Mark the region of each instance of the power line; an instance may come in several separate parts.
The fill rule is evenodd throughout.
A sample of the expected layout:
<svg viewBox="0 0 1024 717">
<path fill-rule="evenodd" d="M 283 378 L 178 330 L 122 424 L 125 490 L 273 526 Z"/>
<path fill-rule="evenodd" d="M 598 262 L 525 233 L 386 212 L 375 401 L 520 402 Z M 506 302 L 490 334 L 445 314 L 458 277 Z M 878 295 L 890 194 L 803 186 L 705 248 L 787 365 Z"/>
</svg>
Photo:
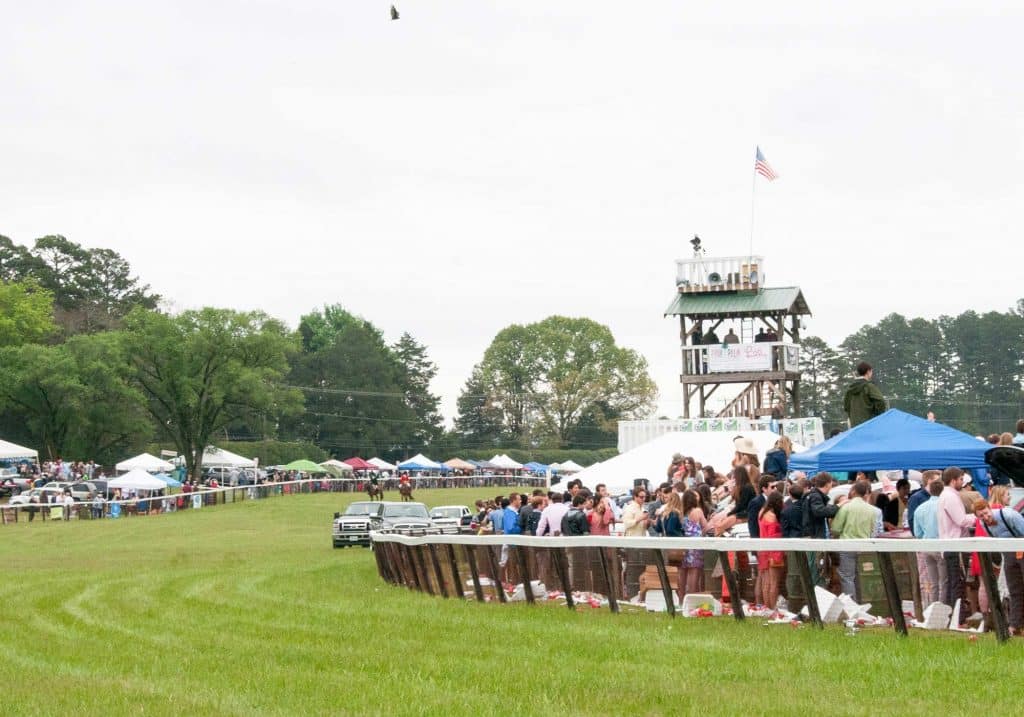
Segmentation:
<svg viewBox="0 0 1024 717">
<path fill-rule="evenodd" d="M 400 392 L 391 392 L 369 391 L 358 389 L 340 389 L 320 387 L 291 385 L 287 384 L 280 384 L 278 387 L 296 389 L 308 392 L 349 395 L 365 397 L 374 397 L 405 398 L 405 394 Z"/>
<path fill-rule="evenodd" d="M 427 424 L 426 422 L 419 419 L 404 419 L 347 415 L 343 414 L 325 413 L 305 410 L 304 414 L 326 417 L 340 418 L 352 420 L 389 423 Z"/>
<path fill-rule="evenodd" d="M 362 389 L 328 388 L 324 387 L 292 385 L 288 384 L 277 384 L 281 388 L 286 388 L 295 389 L 311 393 L 320 393 L 366 397 L 397 398 L 406 398 L 406 393 L 396 392 L 370 391 Z M 486 394 L 475 395 L 473 394 L 459 394 L 463 398 L 471 398 L 484 399 L 491 397 Z"/>
</svg>

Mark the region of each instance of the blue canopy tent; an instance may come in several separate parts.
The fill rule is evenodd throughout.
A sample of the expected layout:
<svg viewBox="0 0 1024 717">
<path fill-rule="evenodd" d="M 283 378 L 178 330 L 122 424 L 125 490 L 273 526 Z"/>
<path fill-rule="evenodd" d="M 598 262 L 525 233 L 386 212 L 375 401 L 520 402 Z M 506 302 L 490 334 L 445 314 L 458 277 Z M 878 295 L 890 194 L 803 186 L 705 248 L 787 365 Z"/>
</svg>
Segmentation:
<svg viewBox="0 0 1024 717">
<path fill-rule="evenodd" d="M 182 486 L 182 483 L 171 476 L 167 474 L 163 473 L 158 473 L 153 476 L 167 484 L 168 488 L 178 488 Z"/>
<path fill-rule="evenodd" d="M 398 464 L 397 468 L 402 471 L 424 471 L 422 472 L 436 471 L 440 470 L 438 467 L 423 464 L 413 461 L 403 462 Z"/>
<path fill-rule="evenodd" d="M 538 473 L 545 473 L 548 469 L 548 465 L 537 462 L 529 462 L 523 466 L 524 470 L 531 472 Z"/>
<path fill-rule="evenodd" d="M 938 469 L 955 466 L 965 469 L 986 468 L 985 454 L 991 445 L 959 430 L 894 409 L 890 410 L 803 452 L 793 454 L 789 461 L 789 470 L 801 470 L 811 474 L 823 471 Z"/>
<path fill-rule="evenodd" d="M 398 464 L 397 469 L 403 471 L 418 471 L 427 472 L 434 471 L 442 473 L 450 472 L 452 469 L 446 465 L 434 462 L 422 455 L 418 455 L 407 461 Z"/>
</svg>

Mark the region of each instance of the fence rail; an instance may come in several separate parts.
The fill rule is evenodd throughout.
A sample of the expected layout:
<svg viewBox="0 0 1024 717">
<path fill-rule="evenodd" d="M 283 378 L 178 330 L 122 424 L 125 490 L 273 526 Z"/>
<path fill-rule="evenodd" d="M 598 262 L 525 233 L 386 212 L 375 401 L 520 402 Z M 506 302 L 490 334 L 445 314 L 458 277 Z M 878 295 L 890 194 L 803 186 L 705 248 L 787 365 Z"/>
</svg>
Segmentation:
<svg viewBox="0 0 1024 717">
<path fill-rule="evenodd" d="M 104 501 L 101 512 L 97 512 L 91 500 L 77 501 L 69 509 L 62 504 L 0 504 L 0 525 L 15 524 L 19 522 L 46 521 L 55 519 L 68 520 L 113 518 L 112 511 L 117 512 L 122 516 L 153 515 L 192 509 L 197 496 L 201 507 L 205 507 L 299 493 L 334 492 L 363 493 L 370 480 L 362 478 L 326 478 L 264 483 L 253 485 L 204 488 L 188 493 L 179 493 L 163 496 Z M 427 476 L 412 479 L 414 490 L 435 488 L 531 486 L 544 485 L 544 479 L 516 476 L 484 475 L 480 476 L 440 477 Z M 398 492 L 398 479 L 383 479 L 378 482 L 384 491 Z"/>
<path fill-rule="evenodd" d="M 619 602 L 635 588 L 661 591 L 669 615 L 676 616 L 672 572 L 686 569 L 678 558 L 681 551 L 702 551 L 701 572 L 721 569 L 723 597 L 727 589 L 735 619 L 745 619 L 741 598 L 751 593 L 753 582 L 742 566 L 746 552 L 781 551 L 788 556 L 787 586 L 793 610 L 799 610 L 794 601 L 806 604 L 810 622 L 821 629 L 824 623 L 818 607 L 811 570 L 816 556 L 828 553 L 857 553 L 859 568 L 872 567 L 857 579 L 868 583 L 876 599 L 882 599 L 898 635 L 908 635 L 902 600 L 913 596 L 917 618 L 921 619 L 922 605 L 917 583 L 916 560 L 907 559 L 914 554 L 978 554 L 984 586 L 988 592 L 996 636 L 1000 642 L 1010 639 L 1009 623 L 999 593 L 992 554 L 1024 552 L 1024 539 L 969 538 L 950 540 L 888 539 L 852 540 L 708 538 L 561 537 L 437 535 L 416 537 L 393 533 L 370 534 L 380 577 L 388 582 L 447 598 L 471 595 L 481 602 L 487 600 L 485 588 L 492 588 L 494 600 L 508 601 L 502 581 L 517 585 L 528 603 L 535 602 L 533 580 L 560 586 L 568 607 L 574 609 L 573 590 L 603 594 L 612 612 L 619 612 Z"/>
</svg>

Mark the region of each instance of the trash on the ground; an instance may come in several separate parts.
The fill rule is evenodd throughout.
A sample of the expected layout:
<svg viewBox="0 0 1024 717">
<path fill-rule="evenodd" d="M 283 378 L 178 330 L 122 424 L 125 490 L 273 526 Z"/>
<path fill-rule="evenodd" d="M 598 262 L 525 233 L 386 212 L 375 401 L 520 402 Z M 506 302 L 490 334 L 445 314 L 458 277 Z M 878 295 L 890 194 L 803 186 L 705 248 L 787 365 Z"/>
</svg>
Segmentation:
<svg viewBox="0 0 1024 717">
<path fill-rule="evenodd" d="M 681 610 L 684 616 L 691 617 L 701 617 L 722 616 L 722 603 L 709 593 L 694 593 L 686 595 L 681 606 Z"/>
<path fill-rule="evenodd" d="M 544 584 L 538 580 L 533 580 L 530 584 L 532 593 L 535 599 L 546 600 L 548 596 L 547 588 Z M 509 601 L 524 601 L 526 598 L 525 592 L 521 583 L 517 583 L 509 597 Z"/>
</svg>

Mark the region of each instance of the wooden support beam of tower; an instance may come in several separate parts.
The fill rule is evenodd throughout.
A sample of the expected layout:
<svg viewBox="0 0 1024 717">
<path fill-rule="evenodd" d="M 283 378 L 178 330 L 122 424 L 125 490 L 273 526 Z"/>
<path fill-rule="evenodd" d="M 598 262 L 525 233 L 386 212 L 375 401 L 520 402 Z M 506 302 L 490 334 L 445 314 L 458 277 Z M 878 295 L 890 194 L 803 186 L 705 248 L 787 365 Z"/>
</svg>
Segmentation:
<svg viewBox="0 0 1024 717">
<path fill-rule="evenodd" d="M 683 369 L 680 376 L 684 406 L 682 414 L 689 419 L 692 414 L 690 405 L 695 397 L 700 417 L 708 415 L 708 400 L 721 386 L 738 388 L 739 392 L 717 416 L 765 416 L 775 402 L 781 404 L 789 415 L 799 412 L 801 372 L 791 359 L 799 350 L 801 317 L 811 313 L 799 287 L 768 288 L 763 285 L 765 274 L 764 257 L 709 257 L 702 254 L 687 260 L 677 260 L 677 294 L 665 314 L 679 317 L 681 356 Z M 722 333 L 729 329 L 742 339 L 738 346 L 748 345 L 749 349 L 737 350 L 736 345 L 726 345 L 727 352 L 693 343 L 694 332 L 702 336 L 711 331 Z M 748 321 L 764 326 L 778 340 L 755 347 L 754 335 L 743 323 Z M 756 265 L 760 284 L 744 284 L 740 277 Z"/>
</svg>

